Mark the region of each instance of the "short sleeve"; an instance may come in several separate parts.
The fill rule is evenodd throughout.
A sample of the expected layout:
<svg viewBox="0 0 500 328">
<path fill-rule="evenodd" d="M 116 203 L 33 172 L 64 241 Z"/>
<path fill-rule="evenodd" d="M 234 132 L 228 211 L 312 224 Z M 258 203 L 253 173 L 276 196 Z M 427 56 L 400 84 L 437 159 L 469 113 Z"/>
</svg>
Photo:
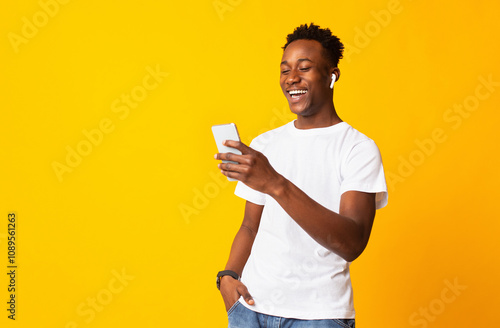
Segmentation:
<svg viewBox="0 0 500 328">
<path fill-rule="evenodd" d="M 266 195 L 251 188 L 246 185 L 242 182 L 238 181 L 234 194 L 252 203 L 259 205 L 265 205 L 265 201 Z"/>
<path fill-rule="evenodd" d="M 347 191 L 353 190 L 371 193 L 376 193 L 376 209 L 380 209 L 387 205 L 388 199 L 387 187 L 385 177 L 381 156 L 377 145 L 371 140 L 365 140 L 353 146 L 353 147 L 343 162 L 341 169 L 341 174 L 342 180 L 340 192 L 342 194 Z"/>
</svg>

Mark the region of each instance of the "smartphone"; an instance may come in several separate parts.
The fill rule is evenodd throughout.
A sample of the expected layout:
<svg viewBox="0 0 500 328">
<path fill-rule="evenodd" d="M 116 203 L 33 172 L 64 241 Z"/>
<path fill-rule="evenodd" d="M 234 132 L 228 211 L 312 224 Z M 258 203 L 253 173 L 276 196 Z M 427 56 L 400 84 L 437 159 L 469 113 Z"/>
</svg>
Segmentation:
<svg viewBox="0 0 500 328">
<path fill-rule="evenodd" d="M 240 140 L 236 125 L 233 122 L 228 124 L 216 125 L 212 126 L 212 130 L 219 153 L 226 153 L 228 152 L 236 154 L 241 155 L 240 151 L 234 148 L 228 147 L 223 145 L 223 140 L 231 140 L 240 141 Z M 223 159 L 222 163 L 233 163 L 237 164 L 236 162 L 224 160 Z M 227 177 L 229 181 L 238 181 L 235 179 L 231 178 Z"/>
</svg>

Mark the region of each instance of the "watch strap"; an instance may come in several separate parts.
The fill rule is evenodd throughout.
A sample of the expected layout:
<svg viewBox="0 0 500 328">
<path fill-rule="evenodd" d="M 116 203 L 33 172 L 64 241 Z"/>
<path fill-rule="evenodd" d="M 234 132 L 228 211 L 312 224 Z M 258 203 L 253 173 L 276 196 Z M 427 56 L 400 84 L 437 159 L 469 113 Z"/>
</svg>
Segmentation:
<svg viewBox="0 0 500 328">
<path fill-rule="evenodd" d="M 220 291 L 220 281 L 223 276 L 227 276 L 228 275 L 235 279 L 236 280 L 240 280 L 240 279 L 239 275 L 235 272 L 231 270 L 226 270 L 218 272 L 217 277 L 217 287 Z"/>
</svg>

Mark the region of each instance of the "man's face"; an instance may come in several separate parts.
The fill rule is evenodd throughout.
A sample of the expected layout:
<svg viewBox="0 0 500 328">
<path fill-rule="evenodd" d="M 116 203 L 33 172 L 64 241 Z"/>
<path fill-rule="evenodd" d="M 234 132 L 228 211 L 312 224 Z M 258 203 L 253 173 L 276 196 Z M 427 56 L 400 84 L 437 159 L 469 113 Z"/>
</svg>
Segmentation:
<svg viewBox="0 0 500 328">
<path fill-rule="evenodd" d="M 288 45 L 283 54 L 281 65 L 280 84 L 283 92 L 288 101 L 291 111 L 297 115 L 306 116 L 310 116 L 315 114 L 322 108 L 325 103 L 332 101 L 332 92 L 329 87 L 331 80 L 331 75 L 328 63 L 324 56 L 323 47 L 318 41 L 312 40 L 296 40 Z"/>
</svg>

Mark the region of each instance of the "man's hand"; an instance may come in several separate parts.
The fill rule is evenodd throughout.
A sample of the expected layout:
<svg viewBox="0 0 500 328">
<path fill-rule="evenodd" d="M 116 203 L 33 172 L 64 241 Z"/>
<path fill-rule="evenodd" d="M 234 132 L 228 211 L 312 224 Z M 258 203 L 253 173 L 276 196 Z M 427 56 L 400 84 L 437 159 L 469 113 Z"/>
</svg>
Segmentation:
<svg viewBox="0 0 500 328">
<path fill-rule="evenodd" d="M 230 276 L 222 276 L 220 284 L 220 291 L 223 298 L 226 309 L 226 313 L 242 295 L 248 305 L 254 305 L 254 300 L 248 291 L 245 285 L 240 281 L 235 279 Z"/>
<path fill-rule="evenodd" d="M 239 141 L 227 140 L 222 143 L 226 146 L 240 150 L 243 155 L 239 155 L 231 153 L 219 153 L 215 155 L 215 158 L 219 160 L 227 160 L 236 162 L 239 164 L 229 163 L 222 163 L 217 166 L 225 176 L 236 179 L 244 183 L 253 189 L 268 194 L 272 194 L 276 189 L 283 177 L 274 170 L 265 156 L 261 153 L 247 146 Z"/>
<path fill-rule="evenodd" d="M 238 155 L 231 153 L 220 153 L 215 155 L 215 159 L 235 161 L 239 164 L 227 163 L 220 163 L 219 167 L 224 175 L 241 181 L 253 189 L 269 195 L 274 198 L 293 220 L 318 243 L 350 262 L 361 254 L 368 242 L 375 215 L 375 193 L 368 193 L 350 190 L 341 195 L 339 214 L 323 206 L 314 200 L 292 183 L 276 172 L 263 154 L 247 146 L 240 142 L 227 140 L 224 144 L 229 147 L 235 148 L 241 151 L 243 155 Z"/>
</svg>

